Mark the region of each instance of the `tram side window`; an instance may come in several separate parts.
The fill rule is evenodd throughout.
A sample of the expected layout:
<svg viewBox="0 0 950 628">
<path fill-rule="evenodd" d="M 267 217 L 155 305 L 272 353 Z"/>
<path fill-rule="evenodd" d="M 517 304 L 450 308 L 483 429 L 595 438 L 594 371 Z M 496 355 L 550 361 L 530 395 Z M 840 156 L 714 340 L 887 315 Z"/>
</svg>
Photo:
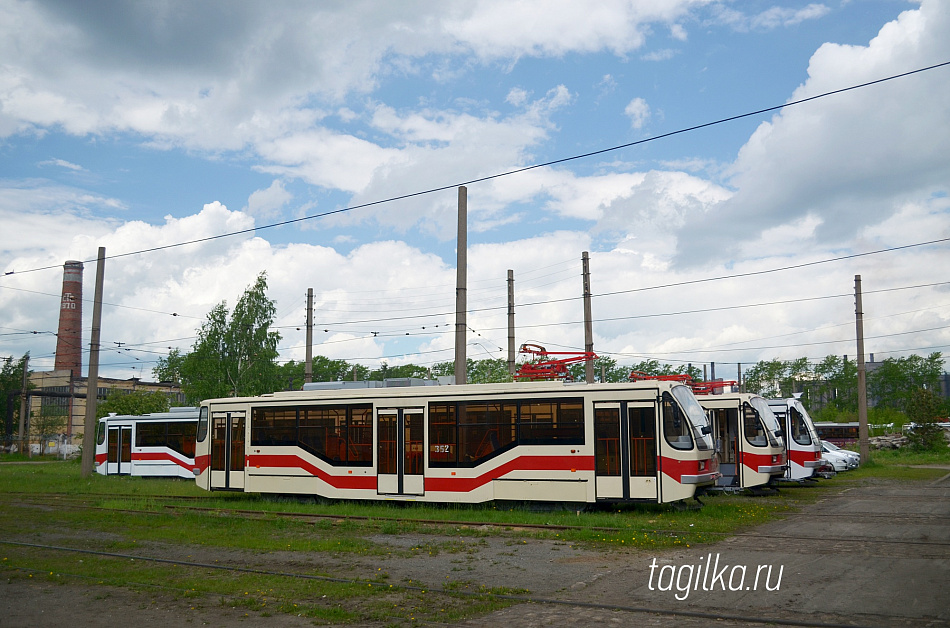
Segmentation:
<svg viewBox="0 0 950 628">
<path fill-rule="evenodd" d="M 465 464 L 475 464 L 508 447 L 514 441 L 514 430 L 517 406 L 513 404 L 469 403 L 459 405 L 459 445 L 459 462 Z"/>
<path fill-rule="evenodd" d="M 192 421 L 177 421 L 168 423 L 167 434 L 167 444 L 169 448 L 189 458 L 194 458 L 195 454 L 196 442 L 197 423 Z"/>
<path fill-rule="evenodd" d="M 208 415 L 208 409 L 206 406 L 199 409 L 199 418 L 196 439 L 197 442 L 202 442 L 206 439 L 208 432 L 208 426 L 209 422 Z"/>
<path fill-rule="evenodd" d="M 308 407 L 299 409 L 299 420 L 298 443 L 304 449 L 318 456 L 324 457 L 333 462 L 346 462 L 346 416 L 345 407 Z"/>
<path fill-rule="evenodd" d="M 520 405 L 519 444 L 579 444 L 583 442 L 583 407 L 581 402 L 567 401 L 565 402 L 525 402 Z"/>
<path fill-rule="evenodd" d="M 347 446 L 347 461 L 349 465 L 367 466 L 372 464 L 373 458 L 373 437 L 372 406 L 358 407 L 353 405 L 350 409 Z"/>
<path fill-rule="evenodd" d="M 768 445 L 768 438 L 763 424 L 758 414 L 750 404 L 744 402 L 743 407 L 743 427 L 746 440 L 752 445 L 758 447 L 764 447 Z"/>
<path fill-rule="evenodd" d="M 668 392 L 664 392 L 662 397 L 663 427 L 664 436 L 668 444 L 676 449 L 689 450 L 693 448 L 693 443 L 690 428 L 691 424 L 679 406 Z"/>
<path fill-rule="evenodd" d="M 107 429 L 105 421 L 100 421 L 97 425 L 97 444 L 100 445 L 104 444 Z"/>
<path fill-rule="evenodd" d="M 135 443 L 136 447 L 162 447 L 166 446 L 167 438 L 167 431 L 168 423 L 164 422 L 145 422 L 143 421 L 136 424 L 136 430 Z"/>
<path fill-rule="evenodd" d="M 621 476 L 620 435 L 620 417 L 619 408 L 595 408 L 595 415 L 594 422 L 595 428 L 596 472 L 597 476 Z"/>
<path fill-rule="evenodd" d="M 793 439 L 794 439 L 796 443 L 803 445 L 807 445 L 811 444 L 811 437 L 802 415 L 795 407 L 790 409 L 790 420 Z"/>
<path fill-rule="evenodd" d="M 456 404 L 438 404 L 432 403 L 429 407 L 429 466 L 456 466 L 458 461 L 457 454 L 457 437 Z"/>
<path fill-rule="evenodd" d="M 255 408 L 252 414 L 251 437 L 251 445 L 268 445 L 283 446 L 296 444 L 296 408 Z"/>
</svg>

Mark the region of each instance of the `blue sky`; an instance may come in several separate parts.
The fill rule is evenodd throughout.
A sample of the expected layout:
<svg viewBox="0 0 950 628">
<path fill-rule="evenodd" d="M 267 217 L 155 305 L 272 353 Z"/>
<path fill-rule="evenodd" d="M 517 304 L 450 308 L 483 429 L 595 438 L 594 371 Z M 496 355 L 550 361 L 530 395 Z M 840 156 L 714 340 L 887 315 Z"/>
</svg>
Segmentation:
<svg viewBox="0 0 950 628">
<path fill-rule="evenodd" d="M 104 355 L 102 374 L 117 377 L 145 376 L 169 346 L 189 350 L 197 327 L 217 301 L 233 302 L 266 269 L 282 332 L 281 359 L 302 359 L 305 289 L 317 293 L 317 354 L 375 365 L 451 361 L 454 299 L 456 191 L 450 190 L 269 229 L 262 226 L 465 181 L 657 136 L 691 126 L 950 61 L 947 3 L 862 0 L 823 3 L 695 1 L 375 3 L 22 2 L 1 0 L 0 5 L 0 218 L 6 226 L 1 255 L 0 310 L 0 356 L 30 351 L 35 369 L 51 368 L 63 261 L 93 260 L 100 245 L 113 255 L 256 227 L 256 233 L 108 261 L 102 344 L 134 348 Z M 854 354 L 853 277 L 862 274 L 866 296 L 868 350 L 881 358 L 948 349 L 950 296 L 945 281 L 947 242 L 771 273 L 763 271 L 949 238 L 947 183 L 950 172 L 950 66 L 895 81 L 640 145 L 469 186 L 470 357 L 504 357 L 506 270 L 515 270 L 518 340 L 560 349 L 581 348 L 580 261 L 582 250 L 591 254 L 596 350 L 628 364 L 649 357 L 672 363 L 752 363 L 761 359 Z M 96 264 L 86 264 L 86 298 L 91 297 Z M 644 290 L 732 274 L 745 277 Z"/>
</svg>

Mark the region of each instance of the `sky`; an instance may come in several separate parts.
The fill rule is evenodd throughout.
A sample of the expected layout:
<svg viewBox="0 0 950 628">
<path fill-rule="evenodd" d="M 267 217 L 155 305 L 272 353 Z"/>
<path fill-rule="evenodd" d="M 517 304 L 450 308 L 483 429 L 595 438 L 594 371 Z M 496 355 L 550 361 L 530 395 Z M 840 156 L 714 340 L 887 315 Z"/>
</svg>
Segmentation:
<svg viewBox="0 0 950 628">
<path fill-rule="evenodd" d="M 589 252 L 594 351 L 626 365 L 650 359 L 670 364 L 716 365 L 716 376 L 729 378 L 760 360 L 856 356 L 854 276 L 862 277 L 865 347 L 878 360 L 950 349 L 950 64 L 950 27 L 950 1 L 840 0 L 826 2 L 682 0 L 379 2 L 0 1 L 0 357 L 30 354 L 32 370 L 53 369 L 64 261 L 84 261 L 84 342 L 88 348 L 98 247 L 105 247 L 100 376 L 151 379 L 155 362 L 173 348 L 188 352 L 209 311 L 222 300 L 230 308 L 263 271 L 276 307 L 281 361 L 305 357 L 306 292 L 314 289 L 314 354 L 367 365 L 434 364 L 454 359 L 457 185 L 468 184 L 467 357 L 507 358 L 507 273 L 514 275 L 516 340 L 556 351 L 583 351 L 582 254 Z"/>
</svg>

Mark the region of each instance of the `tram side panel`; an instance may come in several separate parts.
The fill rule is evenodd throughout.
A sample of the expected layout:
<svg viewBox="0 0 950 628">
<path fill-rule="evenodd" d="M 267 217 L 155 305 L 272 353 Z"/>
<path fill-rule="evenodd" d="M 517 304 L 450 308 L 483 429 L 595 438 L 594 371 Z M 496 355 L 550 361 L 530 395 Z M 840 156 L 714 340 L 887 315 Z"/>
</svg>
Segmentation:
<svg viewBox="0 0 950 628">
<path fill-rule="evenodd" d="M 195 435 L 197 423 L 197 411 L 192 414 L 188 408 L 176 412 L 147 414 L 139 416 L 110 416 L 101 418 L 97 424 L 95 463 L 97 473 L 104 475 L 129 475 L 143 477 L 180 477 L 188 479 L 193 477 L 195 449 Z"/>
<path fill-rule="evenodd" d="M 660 502 L 671 502 L 695 497 L 697 490 L 711 487 L 719 477 L 718 461 L 712 442 L 711 431 L 705 421 L 705 416 L 700 406 L 695 404 L 703 423 L 683 413 L 682 404 L 675 403 L 670 392 L 664 392 L 660 400 L 661 428 L 662 438 L 658 438 L 660 455 L 658 461 L 660 472 Z M 673 392 L 686 388 L 680 387 Z"/>
<path fill-rule="evenodd" d="M 765 485 L 784 474 L 786 469 L 785 445 L 780 434 L 782 428 L 772 410 L 761 397 L 745 393 L 729 393 L 721 395 L 698 395 L 698 400 L 710 416 L 720 451 L 722 477 L 718 485 L 726 487 L 753 488 Z"/>
<path fill-rule="evenodd" d="M 602 495 L 598 486 L 609 481 L 596 468 L 595 442 L 600 444 L 592 418 L 600 396 L 589 393 L 504 395 L 461 395 L 453 402 L 449 396 L 398 401 L 386 397 L 277 395 L 251 400 L 213 400 L 201 408 L 195 466 L 196 485 L 209 490 L 242 490 L 265 493 L 296 493 L 355 499 L 409 499 L 427 501 L 477 503 L 496 499 L 585 502 L 608 498 L 668 502 L 692 497 L 698 488 L 711 484 L 717 476 L 715 455 L 702 412 L 687 388 L 680 387 L 698 409 L 699 428 L 666 391 L 663 403 L 658 403 L 658 390 L 638 388 L 633 401 L 612 404 L 618 411 L 622 404 L 629 424 L 630 448 L 645 447 L 641 453 L 627 453 L 622 477 L 630 484 L 626 494 Z M 608 389 L 616 399 L 631 394 L 626 388 Z"/>
<path fill-rule="evenodd" d="M 804 480 L 812 477 L 816 468 L 821 465 L 821 446 L 811 418 L 799 400 L 792 398 L 787 399 L 769 399 L 768 402 L 773 411 L 780 420 L 785 430 L 785 440 L 788 462 L 785 478 L 794 481 Z"/>
</svg>

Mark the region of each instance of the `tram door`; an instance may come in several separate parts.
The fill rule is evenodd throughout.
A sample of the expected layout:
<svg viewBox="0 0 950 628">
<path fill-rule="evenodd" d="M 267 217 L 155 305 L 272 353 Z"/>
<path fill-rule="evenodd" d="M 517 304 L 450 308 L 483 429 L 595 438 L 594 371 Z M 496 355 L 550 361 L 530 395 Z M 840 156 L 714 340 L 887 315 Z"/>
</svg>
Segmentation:
<svg viewBox="0 0 950 628">
<path fill-rule="evenodd" d="M 423 457 L 425 452 L 424 439 L 424 408 L 407 408 L 405 409 L 378 409 L 377 414 L 377 462 L 378 494 L 399 495 L 424 495 Z"/>
<path fill-rule="evenodd" d="M 734 408 L 717 408 L 709 411 L 710 421 L 716 435 L 720 459 L 719 469 L 722 476 L 718 481 L 717 486 L 739 486 L 740 473 L 739 464 L 741 457 L 741 441 L 739 437 L 738 410 Z"/>
<path fill-rule="evenodd" d="M 657 499 L 658 495 L 656 436 L 656 412 L 654 403 L 643 402 L 595 403 L 594 418 L 596 449 L 596 495 L 598 499 Z"/>
<path fill-rule="evenodd" d="M 131 474 L 131 450 L 132 430 L 130 426 L 126 427 L 108 427 L 108 449 L 107 466 L 106 471 L 108 475 L 127 475 Z"/>
<path fill-rule="evenodd" d="M 210 486 L 211 490 L 243 490 L 245 476 L 244 472 L 245 464 L 245 412 L 213 412 L 211 419 L 211 467 Z"/>
</svg>

